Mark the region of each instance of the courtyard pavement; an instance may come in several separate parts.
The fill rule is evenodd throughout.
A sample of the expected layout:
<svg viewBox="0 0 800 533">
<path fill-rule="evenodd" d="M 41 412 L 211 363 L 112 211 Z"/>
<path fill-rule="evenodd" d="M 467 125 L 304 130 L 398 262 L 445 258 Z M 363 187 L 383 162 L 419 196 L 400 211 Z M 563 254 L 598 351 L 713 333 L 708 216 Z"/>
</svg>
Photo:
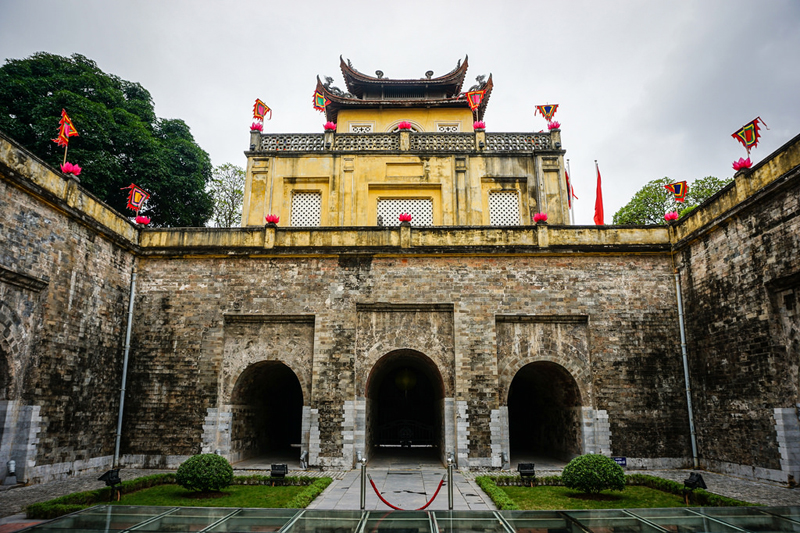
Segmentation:
<svg viewBox="0 0 800 533">
<path fill-rule="evenodd" d="M 446 469 L 435 461 L 412 462 L 402 459 L 378 459 L 370 462 L 367 470 L 384 498 L 396 506 L 406 509 L 415 509 L 423 505 L 434 493 Z M 75 492 L 101 488 L 103 484 L 97 481 L 98 474 L 94 474 L 37 485 L 18 487 L 0 487 L 0 533 L 9 533 L 39 522 L 26 519 L 23 514 L 25 506 Z M 800 506 L 800 489 L 791 489 L 772 484 L 751 481 L 731 476 L 701 471 L 710 492 L 766 506 Z M 308 509 L 347 509 L 356 510 L 360 508 L 360 470 L 338 472 L 312 470 L 302 471 L 291 468 L 290 475 L 331 476 L 335 481 L 310 505 Z M 454 475 L 454 510 L 486 510 L 495 508 L 491 501 L 473 481 L 477 475 L 515 474 L 515 471 L 477 471 L 463 472 L 455 470 Z M 689 476 L 690 470 L 655 470 L 639 472 L 681 482 Z M 537 464 L 537 476 L 558 475 L 563 465 L 540 460 Z M 389 509 L 377 496 L 368 482 L 366 497 L 366 510 Z M 124 480 L 169 471 L 163 470 L 123 469 L 121 474 Z M 433 510 L 447 510 L 447 489 L 446 481 L 437 497 L 428 509 Z M 235 475 L 263 473 L 264 464 L 253 462 L 243 469 L 236 465 Z"/>
</svg>

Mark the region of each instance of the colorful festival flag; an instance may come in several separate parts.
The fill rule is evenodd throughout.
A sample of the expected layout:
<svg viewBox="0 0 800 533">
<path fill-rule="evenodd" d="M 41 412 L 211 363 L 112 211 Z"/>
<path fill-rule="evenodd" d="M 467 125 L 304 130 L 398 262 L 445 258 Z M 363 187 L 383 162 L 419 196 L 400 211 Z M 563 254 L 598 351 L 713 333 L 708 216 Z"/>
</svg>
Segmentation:
<svg viewBox="0 0 800 533">
<path fill-rule="evenodd" d="M 683 203 L 688 192 L 688 186 L 686 181 L 682 181 L 674 183 L 666 185 L 665 184 L 665 188 L 673 194 L 675 201 Z"/>
<path fill-rule="evenodd" d="M 485 96 L 486 90 L 482 90 L 478 91 L 471 91 L 466 93 L 467 102 L 471 110 L 473 111 L 479 107 L 483 100 Z"/>
<path fill-rule="evenodd" d="M 599 171 L 599 167 L 596 162 L 597 178 L 596 199 L 594 221 L 596 225 L 604 225 L 604 213 L 602 193 L 601 182 L 601 176 Z"/>
<path fill-rule="evenodd" d="M 120 189 L 122 190 L 129 189 L 127 208 L 138 212 L 141 208 L 143 204 L 151 195 L 138 186 L 132 183 L 130 186 Z"/>
<path fill-rule="evenodd" d="M 758 123 L 760 122 L 768 129 L 769 129 L 764 121 L 759 117 L 748 123 L 731 135 L 732 137 L 740 141 L 744 146 L 749 154 L 751 148 L 755 148 L 757 146 L 760 136 Z"/>
<path fill-rule="evenodd" d="M 536 109 L 549 123 L 556 112 L 559 104 L 555 104 L 551 105 L 549 104 L 547 105 L 537 105 Z"/>
<path fill-rule="evenodd" d="M 59 124 L 59 130 L 58 137 L 51 140 L 61 146 L 67 146 L 69 141 L 69 137 L 74 136 L 79 136 L 73 125 L 71 120 L 64 109 L 62 109 L 62 115 Z"/>
<path fill-rule="evenodd" d="M 313 108 L 319 111 L 324 112 L 326 107 L 330 102 L 324 95 L 317 91 L 315 91 L 313 99 L 314 104 Z"/>
<path fill-rule="evenodd" d="M 256 99 L 253 110 L 253 117 L 256 119 L 262 119 L 262 121 L 268 112 L 269 115 L 268 120 L 271 120 L 272 111 L 264 102 L 259 99 Z"/>
</svg>

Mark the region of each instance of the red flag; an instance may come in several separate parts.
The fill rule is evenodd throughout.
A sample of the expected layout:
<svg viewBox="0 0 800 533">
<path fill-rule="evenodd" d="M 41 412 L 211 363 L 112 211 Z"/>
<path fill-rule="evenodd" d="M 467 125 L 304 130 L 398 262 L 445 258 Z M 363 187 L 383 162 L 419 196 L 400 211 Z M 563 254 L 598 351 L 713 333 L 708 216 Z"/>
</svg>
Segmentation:
<svg viewBox="0 0 800 533">
<path fill-rule="evenodd" d="M 565 174 L 567 190 L 568 206 L 571 209 L 572 206 L 571 203 L 572 198 L 579 199 L 575 194 L 574 196 L 574 191 L 572 187 L 570 178 L 567 170 L 565 168 Z"/>
<path fill-rule="evenodd" d="M 596 225 L 604 225 L 604 215 L 602 194 L 601 181 L 601 176 L 599 171 L 599 167 L 596 162 L 597 176 L 597 182 L 596 199 L 594 221 Z"/>
</svg>

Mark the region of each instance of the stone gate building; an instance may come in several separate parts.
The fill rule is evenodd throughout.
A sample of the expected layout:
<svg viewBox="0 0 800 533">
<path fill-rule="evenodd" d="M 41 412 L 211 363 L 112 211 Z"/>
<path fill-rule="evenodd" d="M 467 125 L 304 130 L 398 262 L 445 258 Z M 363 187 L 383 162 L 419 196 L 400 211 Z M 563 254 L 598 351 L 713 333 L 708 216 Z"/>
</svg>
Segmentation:
<svg viewBox="0 0 800 533">
<path fill-rule="evenodd" d="M 132 224 L 4 135 L 0 142 L 0 478 L 9 459 L 15 459 L 19 478 L 35 482 L 109 468 L 113 460 L 129 303 L 132 298 L 131 338 L 120 448 L 123 465 L 175 466 L 191 453 L 215 451 L 234 461 L 286 449 L 306 453 L 311 466 L 351 469 L 357 456 L 396 446 L 423 446 L 443 460 L 451 452 L 461 468 L 499 468 L 531 453 L 567 459 L 588 452 L 626 457 L 631 468 L 692 466 L 693 456 L 675 281 L 681 285 L 697 459 L 706 468 L 785 483 L 800 474 L 800 426 L 798 422 L 800 137 L 795 138 L 676 224 L 668 227 L 569 226 L 560 133 L 493 133 L 473 130 L 473 120 L 483 117 L 493 78 L 477 80 L 486 97 L 473 114 L 463 97 L 467 60 L 445 76 L 405 80 L 366 76 L 342 60 L 346 91 L 318 82 L 317 91 L 330 102 L 324 111 L 337 130 L 318 134 L 251 134 L 243 222 L 240 228 L 147 229 Z M 531 224 L 535 212 L 548 212 L 550 224 Z M 267 213 L 281 216 L 278 226 L 262 223 Z M 411 225 L 396 222 L 401 212 L 413 213 Z M 396 131 L 402 120 L 412 129 Z"/>
</svg>

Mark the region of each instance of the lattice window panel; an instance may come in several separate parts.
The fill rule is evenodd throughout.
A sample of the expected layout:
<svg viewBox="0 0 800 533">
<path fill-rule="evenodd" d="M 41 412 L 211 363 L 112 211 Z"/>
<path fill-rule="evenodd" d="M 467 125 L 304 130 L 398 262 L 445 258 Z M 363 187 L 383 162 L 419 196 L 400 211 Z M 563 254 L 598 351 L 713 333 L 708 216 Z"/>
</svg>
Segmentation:
<svg viewBox="0 0 800 533">
<path fill-rule="evenodd" d="M 411 224 L 415 226 L 433 226 L 433 204 L 431 199 L 387 199 L 385 200 L 379 200 L 377 212 L 382 221 L 384 226 L 395 226 L 400 224 L 398 217 L 400 214 L 405 213 L 412 215 L 412 219 Z"/>
<path fill-rule="evenodd" d="M 460 124 L 437 124 L 437 132 L 444 133 L 456 133 L 460 132 Z"/>
<path fill-rule="evenodd" d="M 319 226 L 321 221 L 321 193 L 303 193 L 295 192 L 292 198 L 292 215 L 291 222 L 293 227 L 304 227 Z"/>
<path fill-rule="evenodd" d="M 373 127 L 371 124 L 363 125 L 358 125 L 350 124 L 350 133 L 373 133 Z"/>
<path fill-rule="evenodd" d="M 516 192 L 503 191 L 505 192 L 497 192 L 489 193 L 490 224 L 494 226 L 520 225 L 519 202 L 519 198 Z"/>
</svg>

